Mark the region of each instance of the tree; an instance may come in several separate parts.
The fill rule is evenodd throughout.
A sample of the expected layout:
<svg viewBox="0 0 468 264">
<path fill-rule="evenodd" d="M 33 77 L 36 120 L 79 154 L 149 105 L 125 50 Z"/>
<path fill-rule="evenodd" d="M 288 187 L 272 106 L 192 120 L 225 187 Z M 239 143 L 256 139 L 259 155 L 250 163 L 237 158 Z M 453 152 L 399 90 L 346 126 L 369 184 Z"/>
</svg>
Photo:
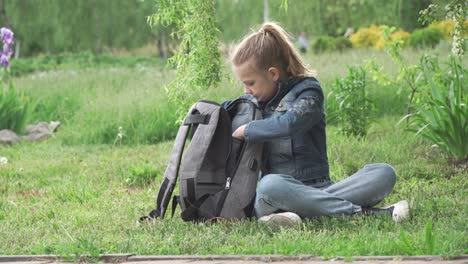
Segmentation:
<svg viewBox="0 0 468 264">
<path fill-rule="evenodd" d="M 180 45 L 179 49 L 169 61 L 177 68 L 176 78 L 166 89 L 170 101 L 178 106 L 177 115 L 180 121 L 182 117 L 186 114 L 187 110 L 193 102 L 203 98 L 207 90 L 217 87 L 221 79 L 221 58 L 219 50 L 219 33 L 214 16 L 215 8 L 215 4 L 214 0 L 159 0 L 157 3 L 157 10 L 155 14 L 149 17 L 148 21 L 152 25 L 174 25 L 176 30 L 173 35 L 180 39 Z"/>
</svg>

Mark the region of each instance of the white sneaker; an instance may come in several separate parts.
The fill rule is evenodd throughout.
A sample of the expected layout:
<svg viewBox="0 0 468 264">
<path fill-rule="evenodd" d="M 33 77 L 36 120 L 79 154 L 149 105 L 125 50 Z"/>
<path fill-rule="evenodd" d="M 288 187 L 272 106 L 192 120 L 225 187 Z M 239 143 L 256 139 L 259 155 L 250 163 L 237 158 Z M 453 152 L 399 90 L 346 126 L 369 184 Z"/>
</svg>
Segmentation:
<svg viewBox="0 0 468 264">
<path fill-rule="evenodd" d="M 410 217 L 410 210 L 408 202 L 405 199 L 394 204 L 391 204 L 383 207 L 382 209 L 387 209 L 391 211 L 393 220 L 398 223 Z"/>
<path fill-rule="evenodd" d="M 291 212 L 285 212 L 281 213 L 277 213 L 264 216 L 258 219 L 259 222 L 264 223 L 269 226 L 272 227 L 294 227 L 300 225 L 302 222 L 301 218 L 296 214 Z"/>
</svg>

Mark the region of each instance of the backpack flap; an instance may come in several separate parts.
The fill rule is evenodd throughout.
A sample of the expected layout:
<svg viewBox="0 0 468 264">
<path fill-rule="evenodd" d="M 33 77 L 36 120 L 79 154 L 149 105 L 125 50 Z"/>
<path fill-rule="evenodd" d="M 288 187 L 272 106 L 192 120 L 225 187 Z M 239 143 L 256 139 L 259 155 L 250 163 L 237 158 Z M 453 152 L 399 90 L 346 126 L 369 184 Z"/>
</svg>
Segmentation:
<svg viewBox="0 0 468 264">
<path fill-rule="evenodd" d="M 225 168 L 230 145 L 230 120 L 225 110 L 219 106 L 219 104 L 203 101 L 195 103 L 193 114 L 203 116 L 209 116 L 209 120 L 198 124 L 197 128 L 184 155 L 181 165 L 180 186 L 180 201 L 182 212 L 181 217 L 187 221 L 203 218 L 212 218 L 217 216 L 215 208 L 219 198 L 219 194 L 224 188 L 226 179 Z M 199 120 L 204 119 L 200 117 Z"/>
</svg>

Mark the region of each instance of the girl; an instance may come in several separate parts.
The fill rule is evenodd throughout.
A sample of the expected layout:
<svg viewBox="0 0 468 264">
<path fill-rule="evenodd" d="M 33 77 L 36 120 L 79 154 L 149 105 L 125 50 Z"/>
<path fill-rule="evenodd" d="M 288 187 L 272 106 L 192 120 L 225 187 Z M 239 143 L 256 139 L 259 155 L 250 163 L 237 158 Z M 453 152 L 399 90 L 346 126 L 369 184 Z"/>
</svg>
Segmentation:
<svg viewBox="0 0 468 264">
<path fill-rule="evenodd" d="M 289 35 L 276 23 L 265 23 L 259 30 L 248 35 L 238 44 L 231 57 L 234 74 L 244 85 L 245 98 L 257 101 L 265 119 L 250 122 L 234 131 L 233 137 L 250 142 L 264 142 L 264 160 L 262 170 L 262 177 L 258 184 L 255 205 L 255 212 L 260 221 L 272 225 L 293 226 L 301 223 L 301 217 L 314 217 L 328 215 L 343 215 L 383 213 L 393 217 L 397 223 L 409 216 L 408 202 L 404 201 L 382 208 L 372 208 L 391 192 L 396 181 L 395 170 L 388 164 L 373 164 L 367 165 L 353 175 L 335 184 L 330 178 L 326 144 L 324 98 L 322 90 L 312 71 L 309 70 L 289 39 Z M 229 101 L 223 104 L 226 108 Z"/>
</svg>

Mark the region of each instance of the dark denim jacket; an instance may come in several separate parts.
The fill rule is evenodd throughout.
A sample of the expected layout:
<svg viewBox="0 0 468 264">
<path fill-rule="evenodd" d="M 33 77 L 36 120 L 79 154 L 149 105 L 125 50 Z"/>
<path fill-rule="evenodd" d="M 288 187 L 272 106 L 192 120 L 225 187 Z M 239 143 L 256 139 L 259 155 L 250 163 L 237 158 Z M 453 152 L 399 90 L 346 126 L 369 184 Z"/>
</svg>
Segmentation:
<svg viewBox="0 0 468 264">
<path fill-rule="evenodd" d="M 264 142 L 264 159 L 262 171 L 262 175 L 273 174 L 283 174 L 290 175 L 307 185 L 317 185 L 318 182 L 329 182 L 329 167 L 327 155 L 325 127 L 324 99 L 323 92 L 318 81 L 314 78 L 299 79 L 295 78 L 290 78 L 281 82 L 277 93 L 270 101 L 258 103 L 265 119 L 253 121 L 247 124 L 245 131 L 245 140 L 252 142 Z M 244 95 L 243 98 L 255 99 L 250 95 Z M 230 102 L 224 102 L 222 106 L 227 107 Z"/>
</svg>

